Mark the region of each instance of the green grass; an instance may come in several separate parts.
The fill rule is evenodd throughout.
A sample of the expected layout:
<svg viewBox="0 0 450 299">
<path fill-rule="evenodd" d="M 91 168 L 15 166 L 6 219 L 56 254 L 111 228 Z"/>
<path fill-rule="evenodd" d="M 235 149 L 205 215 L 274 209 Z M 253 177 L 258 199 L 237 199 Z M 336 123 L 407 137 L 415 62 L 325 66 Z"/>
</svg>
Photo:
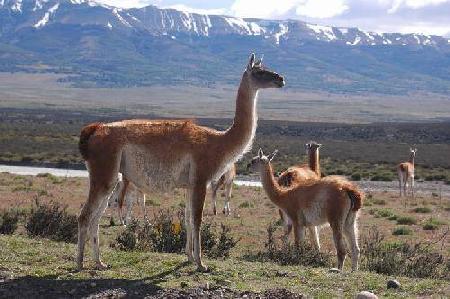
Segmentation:
<svg viewBox="0 0 450 299">
<path fill-rule="evenodd" d="M 415 279 L 403 277 L 395 277 L 402 283 L 402 288 L 398 290 L 386 290 L 386 282 L 390 277 L 373 273 L 360 271 L 355 273 L 347 272 L 340 274 L 329 273 L 326 268 L 311 268 L 299 266 L 281 266 L 267 262 L 248 262 L 238 258 L 232 258 L 224 261 L 220 260 L 205 260 L 211 271 L 207 273 L 199 273 L 195 271 L 195 267 L 185 263 L 186 259 L 184 255 L 143 252 L 127 252 L 115 250 L 103 245 L 101 249 L 103 260 L 112 267 L 106 271 L 83 271 L 75 274 L 74 267 L 75 245 L 41 239 L 32 239 L 21 236 L 13 236 L 0 236 L 0 262 L 3 272 L 6 268 L 16 278 L 27 276 L 31 279 L 63 283 L 64 281 L 97 282 L 111 279 L 124 280 L 130 284 L 140 281 L 146 286 L 150 285 L 163 288 L 173 288 L 203 286 L 207 283 L 212 287 L 219 286 L 225 286 L 234 289 L 259 291 L 271 288 L 286 288 L 292 291 L 315 297 L 327 298 L 340 296 L 353 297 L 361 290 L 370 290 L 379 296 L 385 298 L 428 296 L 448 296 L 448 281 L 425 279 Z M 89 258 L 85 266 L 92 267 L 92 263 Z"/>
<path fill-rule="evenodd" d="M 399 227 L 397 227 L 393 230 L 392 234 L 395 235 L 410 235 L 412 234 L 412 230 L 410 228 L 403 226 Z"/>
<path fill-rule="evenodd" d="M 417 221 L 414 217 L 410 216 L 402 216 L 397 218 L 397 224 L 402 225 L 413 225 L 417 223 Z"/>
<path fill-rule="evenodd" d="M 432 209 L 428 207 L 418 207 L 412 210 L 416 213 L 431 213 L 432 211 Z"/>
<path fill-rule="evenodd" d="M 425 230 L 437 230 L 440 226 L 445 224 L 445 222 L 435 218 L 431 217 L 424 223 L 423 228 Z"/>
</svg>

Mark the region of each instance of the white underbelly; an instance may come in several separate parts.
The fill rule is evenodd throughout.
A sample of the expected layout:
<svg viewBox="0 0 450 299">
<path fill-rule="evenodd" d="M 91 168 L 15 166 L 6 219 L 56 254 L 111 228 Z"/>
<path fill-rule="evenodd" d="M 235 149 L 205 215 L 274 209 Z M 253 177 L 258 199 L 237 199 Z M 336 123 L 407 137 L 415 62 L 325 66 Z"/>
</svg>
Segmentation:
<svg viewBox="0 0 450 299">
<path fill-rule="evenodd" d="M 192 173 L 192 159 L 188 154 L 180 157 L 169 155 L 158 155 L 153 153 L 148 149 L 144 147 L 136 145 L 128 145 L 123 149 L 122 156 L 121 171 L 124 176 L 138 187 L 147 192 L 164 192 L 179 187 L 186 187 L 189 183 L 189 179 Z"/>
</svg>

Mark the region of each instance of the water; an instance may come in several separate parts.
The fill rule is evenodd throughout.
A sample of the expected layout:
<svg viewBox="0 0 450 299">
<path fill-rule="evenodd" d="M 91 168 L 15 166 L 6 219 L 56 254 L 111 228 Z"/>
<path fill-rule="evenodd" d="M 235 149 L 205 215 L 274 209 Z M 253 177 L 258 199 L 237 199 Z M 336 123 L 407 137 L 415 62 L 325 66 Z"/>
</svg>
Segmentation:
<svg viewBox="0 0 450 299">
<path fill-rule="evenodd" d="M 31 175 L 35 176 L 40 173 L 49 173 L 55 176 L 62 177 L 88 177 L 88 172 L 85 170 L 79 170 L 41 167 L 23 166 L 18 166 L 0 165 L 0 172 L 6 172 L 21 175 Z M 438 182 L 416 182 L 416 186 L 415 189 L 417 194 L 430 195 L 433 193 L 440 194 L 445 197 L 450 197 L 450 185 L 446 185 Z M 368 192 L 377 191 L 398 192 L 398 181 L 387 182 L 358 181 L 360 182 L 354 182 L 361 187 L 364 191 Z M 261 182 L 247 177 L 238 178 L 233 183 L 239 186 L 262 187 Z"/>
<path fill-rule="evenodd" d="M 6 172 L 19 175 L 30 175 L 35 176 L 41 173 L 49 173 L 55 176 L 62 177 L 88 177 L 88 171 L 84 170 L 62 169 L 58 168 L 35 167 L 31 166 L 18 166 L 0 165 L 0 172 Z M 243 186 L 262 187 L 261 182 L 257 181 L 239 179 L 234 181 L 235 184 L 239 186 Z"/>
</svg>

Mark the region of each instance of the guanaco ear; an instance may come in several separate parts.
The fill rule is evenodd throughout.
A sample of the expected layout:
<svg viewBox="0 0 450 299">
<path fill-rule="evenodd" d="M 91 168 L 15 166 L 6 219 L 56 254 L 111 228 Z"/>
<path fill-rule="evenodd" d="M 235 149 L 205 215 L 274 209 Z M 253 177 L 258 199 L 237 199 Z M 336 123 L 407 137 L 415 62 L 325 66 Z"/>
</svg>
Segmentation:
<svg viewBox="0 0 450 299">
<path fill-rule="evenodd" d="M 322 144 L 317 144 L 319 149 L 320 148 L 324 145 Z"/>
<path fill-rule="evenodd" d="M 264 155 L 264 154 L 261 148 L 258 150 L 258 157 L 261 159 Z"/>
<path fill-rule="evenodd" d="M 255 54 L 253 53 L 251 53 L 247 67 L 247 71 L 249 71 L 254 67 L 255 63 Z"/>
<path fill-rule="evenodd" d="M 269 163 L 270 162 L 271 162 L 278 152 L 278 150 L 276 150 L 268 156 Z"/>
<path fill-rule="evenodd" d="M 264 54 L 262 54 L 260 59 L 255 62 L 255 66 L 261 67 L 262 65 L 263 60 L 264 56 Z"/>
</svg>

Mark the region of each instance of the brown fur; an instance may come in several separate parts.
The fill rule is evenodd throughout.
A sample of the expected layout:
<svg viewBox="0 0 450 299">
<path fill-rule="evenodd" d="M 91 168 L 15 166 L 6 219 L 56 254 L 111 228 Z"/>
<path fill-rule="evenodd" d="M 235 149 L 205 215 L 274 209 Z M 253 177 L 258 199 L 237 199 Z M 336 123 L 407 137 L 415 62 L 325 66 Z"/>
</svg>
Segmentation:
<svg viewBox="0 0 450 299">
<path fill-rule="evenodd" d="M 410 186 L 411 194 L 414 199 L 414 172 L 415 168 L 414 164 L 415 160 L 415 157 L 417 150 L 416 148 L 410 148 L 410 154 L 409 161 L 400 163 L 397 166 L 397 170 L 399 182 L 399 184 L 400 198 L 402 195 L 402 187 L 403 189 L 403 195 L 406 196 L 408 182 L 409 180 Z M 406 202 L 405 200 L 405 204 L 406 206 Z"/>
<path fill-rule="evenodd" d="M 282 186 L 288 187 L 294 184 L 302 183 L 303 181 L 312 179 L 316 179 L 321 177 L 320 163 L 319 154 L 319 149 L 322 145 L 312 141 L 306 144 L 305 146 L 307 150 L 308 160 L 308 165 L 304 164 L 290 167 L 285 171 L 281 173 L 278 179 L 278 183 Z"/>
<path fill-rule="evenodd" d="M 338 268 L 342 270 L 346 252 L 343 235 L 352 246 L 352 269 L 356 271 L 358 267 L 359 249 L 356 234 L 356 224 L 357 212 L 362 206 L 364 195 L 356 186 L 342 177 L 332 176 L 321 179 L 312 179 L 296 185 L 286 188 L 281 187 L 273 175 L 273 170 L 270 162 L 271 158 L 264 157 L 261 150 L 259 157 L 253 158 L 251 165 L 258 165 L 261 175 L 262 184 L 270 200 L 280 209 L 287 214 L 292 223 L 295 239 L 297 245 L 302 239 L 304 228 L 310 226 L 317 226 L 325 223 L 329 223 L 333 231 L 333 235 L 338 255 Z"/>
<path fill-rule="evenodd" d="M 232 125 L 227 131 L 219 131 L 198 125 L 191 121 L 169 120 L 127 120 L 101 125 L 94 124 L 84 128 L 81 135 L 80 149 L 88 164 L 90 179 L 89 197 L 79 216 L 78 256 L 77 260 L 78 268 L 82 269 L 85 242 L 89 231 L 93 236 L 95 261 L 99 267 L 104 268 L 99 256 L 98 235 L 98 222 L 106 206 L 105 202 L 116 184 L 119 171 L 129 180 L 141 190 L 149 192 L 152 186 L 159 189 L 177 187 L 187 188 L 190 195 L 186 205 L 186 219 L 187 233 L 186 252 L 190 261 L 195 261 L 200 270 L 206 269 L 201 260 L 200 228 L 207 186 L 210 181 L 218 178 L 230 164 L 235 162 L 250 148 L 256 128 L 256 103 L 257 91 L 262 88 L 278 88 L 284 86 L 284 79 L 276 73 L 264 69 L 260 62 L 255 62 L 255 57 L 252 55 L 239 87 L 237 96 L 235 117 Z"/>
<path fill-rule="evenodd" d="M 230 202 L 233 183 L 236 175 L 236 167 L 234 163 L 219 179 L 218 181 L 211 181 L 212 196 L 213 214 L 216 215 L 217 213 L 216 203 L 218 190 L 221 189 L 225 191 L 226 202 L 223 211 L 223 213 L 228 216 L 230 215 Z"/>
<path fill-rule="evenodd" d="M 88 149 L 89 139 L 95 132 L 99 127 L 103 125 L 102 123 L 98 122 L 97 123 L 93 123 L 86 126 L 81 130 L 79 141 L 79 150 L 84 160 L 88 160 L 89 158 L 89 151 Z"/>
</svg>

